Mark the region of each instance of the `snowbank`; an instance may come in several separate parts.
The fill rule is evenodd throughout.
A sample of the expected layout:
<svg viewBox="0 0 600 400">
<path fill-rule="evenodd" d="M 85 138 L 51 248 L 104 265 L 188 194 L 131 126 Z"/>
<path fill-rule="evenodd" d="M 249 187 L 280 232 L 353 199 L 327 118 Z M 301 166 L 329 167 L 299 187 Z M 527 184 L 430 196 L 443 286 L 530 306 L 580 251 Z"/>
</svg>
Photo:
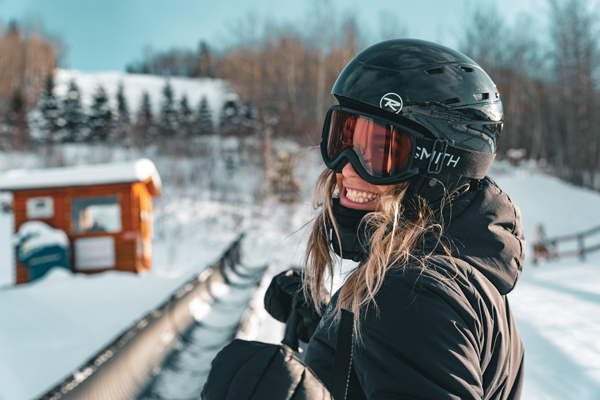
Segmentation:
<svg viewBox="0 0 600 400">
<path fill-rule="evenodd" d="M 67 236 L 65 232 L 60 230 L 54 229 L 42 222 L 38 221 L 30 221 L 21 225 L 17 233 L 16 238 L 18 242 L 24 240 L 28 241 L 26 246 L 21 246 L 19 250 L 19 258 L 23 259 L 27 258 L 29 254 L 51 246 L 57 246 L 65 248 L 69 248 L 70 244 Z"/>
</svg>

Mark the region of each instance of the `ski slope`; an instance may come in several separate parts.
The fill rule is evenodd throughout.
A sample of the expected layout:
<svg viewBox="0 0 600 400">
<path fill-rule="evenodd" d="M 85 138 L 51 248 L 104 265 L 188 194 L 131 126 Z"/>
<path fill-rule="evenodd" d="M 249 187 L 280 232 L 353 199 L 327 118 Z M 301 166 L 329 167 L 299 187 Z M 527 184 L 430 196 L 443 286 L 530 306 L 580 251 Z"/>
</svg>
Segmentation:
<svg viewBox="0 0 600 400">
<path fill-rule="evenodd" d="M 261 202 L 234 202 L 222 197 L 175 194 L 159 200 L 156 210 L 162 220 L 168 222 L 154 241 L 155 255 L 152 271 L 139 275 L 111 272 L 91 276 L 70 274 L 56 269 L 40 281 L 19 287 L 2 287 L 0 295 L 0 400 L 33 398 L 43 393 L 116 336 L 132 322 L 166 299 L 179 285 L 214 261 L 238 232 L 247 231 L 243 252 L 246 264 L 257 265 L 267 262 L 271 264 L 270 274 L 300 263 L 307 235 L 306 229 L 296 233 L 313 216 L 309 201 L 310 189 L 320 169 L 317 155 L 306 158 L 314 165 L 302 171 L 303 203 L 287 206 L 268 200 Z M 600 253 L 591 255 L 583 262 L 575 258 L 557 260 L 533 266 L 531 245 L 538 224 L 543 222 L 549 236 L 569 234 L 600 225 L 600 194 L 570 185 L 526 167 L 514 169 L 497 162 L 490 174 L 521 208 L 525 233 L 529 241 L 523 274 L 514 292 L 508 296 L 526 351 L 526 373 L 523 399 L 600 399 Z M 11 276 L 10 238 L 13 227 L 10 215 L 0 213 L 0 277 Z M 248 338 L 276 342 L 282 338 L 281 325 L 259 310 L 261 323 Z M 230 184 L 251 190 L 247 185 L 248 176 L 241 173 L 232 177 Z M 165 193 L 176 190 L 165 181 Z"/>
<path fill-rule="evenodd" d="M 567 258 L 533 265 L 533 251 L 531 247 L 539 223 L 543 223 L 549 238 L 583 231 L 600 225 L 600 196 L 597 192 L 572 186 L 553 177 L 542 175 L 526 168 L 515 170 L 496 168 L 496 173 L 492 175 L 500 186 L 521 208 L 525 235 L 529 242 L 523 273 L 514 291 L 508 296 L 518 328 L 525 346 L 526 369 L 523 399 L 600 399 L 600 253 L 589 255 L 584 262 L 576 258 Z"/>
</svg>

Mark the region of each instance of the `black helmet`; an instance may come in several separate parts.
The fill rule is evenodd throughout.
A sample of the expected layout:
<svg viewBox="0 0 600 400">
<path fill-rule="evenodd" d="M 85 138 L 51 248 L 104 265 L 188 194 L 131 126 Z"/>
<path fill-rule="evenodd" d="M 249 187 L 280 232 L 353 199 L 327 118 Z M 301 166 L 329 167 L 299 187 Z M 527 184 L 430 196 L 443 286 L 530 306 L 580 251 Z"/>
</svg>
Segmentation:
<svg viewBox="0 0 600 400">
<path fill-rule="evenodd" d="M 426 176 L 451 175 L 482 180 L 495 156 L 497 139 L 503 126 L 503 108 L 496 86 L 479 65 L 461 53 L 432 42 L 412 39 L 396 39 L 378 43 L 359 53 L 341 72 L 332 90 L 341 105 L 332 107 L 326 119 L 321 147 L 326 166 L 339 171 L 349 160 L 364 180 L 374 184 L 387 184 L 407 181 L 418 175 Z M 396 139 L 387 138 L 385 152 L 396 152 L 377 161 L 386 167 L 373 167 L 366 158 L 363 150 L 357 149 L 356 138 L 347 132 L 348 120 L 352 115 L 354 119 L 363 117 L 371 122 L 370 133 L 374 125 Z M 398 159 L 401 145 L 410 153 Z M 334 145 L 342 140 L 344 144 Z"/>
</svg>

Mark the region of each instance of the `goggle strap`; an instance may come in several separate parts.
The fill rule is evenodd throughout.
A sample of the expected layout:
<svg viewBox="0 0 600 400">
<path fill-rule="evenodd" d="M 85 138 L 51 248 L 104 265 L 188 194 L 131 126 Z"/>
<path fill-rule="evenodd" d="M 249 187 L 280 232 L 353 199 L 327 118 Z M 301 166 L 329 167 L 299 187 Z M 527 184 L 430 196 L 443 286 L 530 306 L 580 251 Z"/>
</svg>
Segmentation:
<svg viewBox="0 0 600 400">
<path fill-rule="evenodd" d="M 446 140 L 439 139 L 434 141 L 429 139 L 421 138 L 417 138 L 416 142 L 415 157 L 412 166 L 433 175 L 440 174 L 447 174 L 464 176 L 473 179 L 483 179 L 495 159 L 495 154 L 474 151 L 453 146 Z"/>
</svg>

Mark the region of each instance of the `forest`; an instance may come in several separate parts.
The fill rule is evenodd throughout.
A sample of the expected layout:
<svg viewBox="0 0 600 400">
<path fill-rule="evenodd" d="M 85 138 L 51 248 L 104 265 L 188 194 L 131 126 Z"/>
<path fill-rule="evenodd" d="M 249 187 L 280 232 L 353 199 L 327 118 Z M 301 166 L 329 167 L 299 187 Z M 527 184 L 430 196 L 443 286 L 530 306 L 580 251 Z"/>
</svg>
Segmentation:
<svg viewBox="0 0 600 400">
<path fill-rule="evenodd" d="M 318 145 L 324 113 L 335 100 L 329 93 L 338 74 L 354 55 L 374 41 L 366 38 L 357 15 L 342 15 L 333 20 L 327 11 L 327 2 L 315 2 L 311 27 L 267 22 L 251 17 L 236 23 L 231 42 L 226 48 L 216 48 L 202 39 L 196 49 L 170 49 L 160 52 L 145 51 L 142 58 L 131 62 L 125 70 L 130 73 L 222 79 L 230 83 L 240 101 L 227 101 L 219 112 L 218 125 L 214 126 L 206 104 L 190 104 L 185 97 L 175 98 L 167 80 L 163 91 L 159 114 L 153 115 L 149 99 L 142 100 L 139 110 L 130 110 L 124 97 L 117 98 L 117 109 L 109 108 L 105 90 L 100 86 L 94 94 L 94 104 L 88 108 L 81 106 L 79 89 L 73 81 L 66 96 L 59 98 L 53 92 L 53 71 L 59 64 L 61 44 L 38 33 L 23 33 L 17 23 L 10 24 L 0 36 L 0 150 L 22 151 L 28 147 L 65 142 L 107 142 L 129 146 L 143 146 L 158 140 L 185 140 L 198 135 L 276 136 L 290 138 L 304 145 Z M 600 189 L 600 96 L 598 81 L 600 49 L 598 43 L 600 14 L 590 0 L 548 0 L 547 26 L 540 26 L 534 16 L 522 15 L 512 25 L 503 20 L 492 5 L 479 5 L 462 21 L 457 21 L 458 49 L 480 64 L 496 83 L 504 106 L 505 122 L 498 148 L 498 160 L 518 149 L 525 159 L 538 164 L 562 179 L 584 187 Z M 392 20 L 385 24 L 378 40 L 411 36 Z"/>
</svg>

